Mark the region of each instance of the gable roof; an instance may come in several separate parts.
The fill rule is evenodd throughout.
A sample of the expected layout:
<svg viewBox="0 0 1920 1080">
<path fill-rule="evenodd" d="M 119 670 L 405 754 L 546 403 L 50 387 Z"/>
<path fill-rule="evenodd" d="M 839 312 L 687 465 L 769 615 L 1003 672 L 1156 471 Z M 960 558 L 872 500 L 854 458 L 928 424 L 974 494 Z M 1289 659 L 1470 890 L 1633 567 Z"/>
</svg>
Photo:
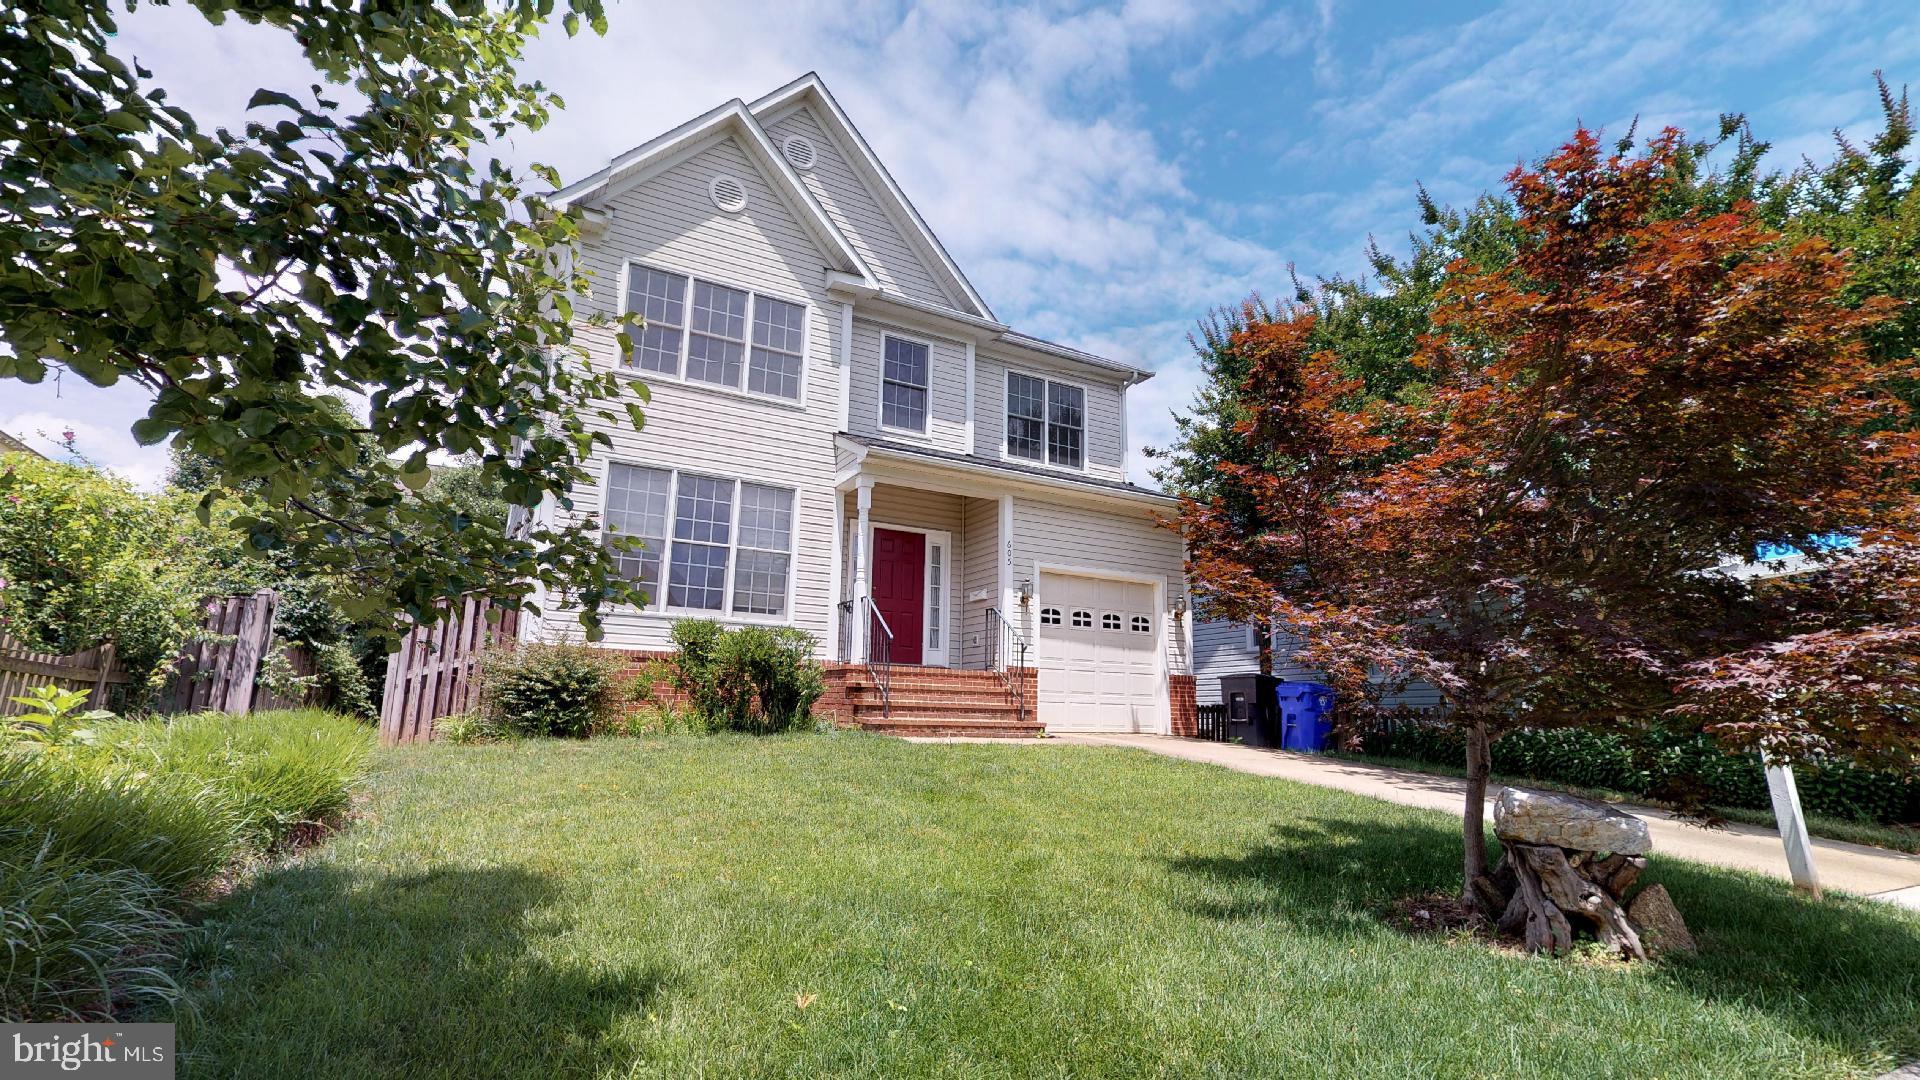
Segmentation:
<svg viewBox="0 0 1920 1080">
<path fill-rule="evenodd" d="M 992 320 L 994 315 L 895 180 L 815 72 L 809 72 L 757 100 L 748 107 L 756 118 L 767 123 L 801 105 L 811 105 L 817 118 L 830 129 L 828 134 L 854 151 L 851 162 L 895 220 L 906 225 L 905 239 L 919 250 L 928 267 L 944 278 L 952 293 L 963 298 L 969 314 Z"/>
<path fill-rule="evenodd" d="M 616 157 L 598 171 L 554 193 L 548 201 L 557 208 L 597 209 L 599 204 L 678 163 L 731 134 L 753 162 L 838 270 L 852 275 L 872 287 L 879 287 L 873 272 L 777 150 L 746 104 L 736 98 Z"/>
</svg>

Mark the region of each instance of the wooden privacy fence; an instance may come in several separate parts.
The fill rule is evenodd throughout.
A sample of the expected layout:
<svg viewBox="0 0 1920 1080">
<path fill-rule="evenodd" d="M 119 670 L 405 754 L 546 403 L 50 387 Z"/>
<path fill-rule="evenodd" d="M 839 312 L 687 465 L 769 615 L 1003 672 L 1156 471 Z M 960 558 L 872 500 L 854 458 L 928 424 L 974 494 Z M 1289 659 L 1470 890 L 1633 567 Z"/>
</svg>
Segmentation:
<svg viewBox="0 0 1920 1080">
<path fill-rule="evenodd" d="M 317 696 L 310 691 L 300 703 L 277 697 L 255 684 L 261 661 L 270 647 L 278 595 L 271 589 L 252 594 L 216 598 L 207 602 L 203 628 L 210 640 L 188 643 L 175 663 L 171 679 L 152 704 L 155 711 L 172 712 L 210 710 L 240 713 L 307 703 Z M 89 708 L 125 709 L 129 703 L 131 677 L 106 645 L 64 656 L 32 652 L 12 638 L 0 633 L 0 716 L 19 714 L 27 710 L 10 699 L 37 685 L 54 685 L 90 691 Z M 305 668 L 300 667 L 304 650 L 292 650 L 296 671 L 309 674 L 315 665 L 310 655 L 304 657 Z"/>
<path fill-rule="evenodd" d="M 398 651 L 389 657 L 380 722 L 381 741 L 387 745 L 431 739 L 433 720 L 469 710 L 479 702 L 478 660 L 487 647 L 495 642 L 515 639 L 520 615 L 516 608 L 494 608 L 490 598 L 478 593 L 465 596 L 450 617 L 427 625 L 416 625 L 407 635 Z"/>
<path fill-rule="evenodd" d="M 111 644 L 64 656 L 34 652 L 10 636 L 0 633 L 0 716 L 15 715 L 26 711 L 26 707 L 13 702 L 13 698 L 37 687 L 49 685 L 89 692 L 88 708 L 109 708 L 124 698 L 130 676 L 115 660 Z"/>
</svg>

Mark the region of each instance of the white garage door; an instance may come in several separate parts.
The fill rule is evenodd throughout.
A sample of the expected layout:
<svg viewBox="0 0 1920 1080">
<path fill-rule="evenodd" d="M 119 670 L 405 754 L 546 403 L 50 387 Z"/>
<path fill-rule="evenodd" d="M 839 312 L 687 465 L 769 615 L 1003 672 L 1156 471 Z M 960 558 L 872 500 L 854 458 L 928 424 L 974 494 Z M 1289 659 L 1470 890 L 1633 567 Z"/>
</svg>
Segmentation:
<svg viewBox="0 0 1920 1080">
<path fill-rule="evenodd" d="M 1038 612 L 1037 651 L 1040 721 L 1051 730 L 1072 731 L 1164 732 L 1166 728 L 1158 614 L 1152 585 L 1117 580 L 1043 572 L 1035 603 Z"/>
</svg>

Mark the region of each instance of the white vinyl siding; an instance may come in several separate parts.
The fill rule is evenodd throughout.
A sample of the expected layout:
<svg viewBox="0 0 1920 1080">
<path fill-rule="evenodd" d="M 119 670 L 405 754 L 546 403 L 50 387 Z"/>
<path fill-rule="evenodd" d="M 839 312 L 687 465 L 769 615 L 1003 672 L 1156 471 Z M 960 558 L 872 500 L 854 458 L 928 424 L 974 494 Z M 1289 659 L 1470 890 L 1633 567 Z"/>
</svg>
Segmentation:
<svg viewBox="0 0 1920 1080">
<path fill-rule="evenodd" d="M 1120 481 L 1127 480 L 1122 443 L 1124 396 L 1118 382 L 1110 382 L 1083 369 L 1067 370 L 1066 366 L 1052 367 L 1024 360 L 1015 362 L 982 350 L 977 358 L 974 444 L 971 453 L 988 458 L 1023 464 L 1044 463 L 1029 456 L 1012 452 L 1009 442 L 1007 389 L 1009 370 L 1034 378 L 1070 383 L 1084 389 L 1082 428 L 1083 473 L 1092 478 Z"/>
<path fill-rule="evenodd" d="M 613 364 L 621 354 L 612 328 L 584 323 L 595 310 L 613 316 L 626 300 L 618 286 L 630 261 L 689 279 L 700 278 L 803 307 L 801 345 L 804 368 L 802 399 L 794 402 L 636 371 L 652 393 L 643 430 L 619 421 L 589 421 L 614 443 L 611 451 L 595 450 L 592 480 L 574 488 L 571 511 L 556 505 L 553 520 L 559 526 L 599 513 L 607 498 L 603 485 L 608 459 L 743 481 L 793 491 L 790 608 L 784 621 L 815 635 L 822 657 L 833 625 L 834 566 L 830 557 L 836 507 L 834 431 L 839 429 L 838 368 L 841 305 L 827 294 L 818 270 L 825 256 L 731 138 L 720 141 L 610 200 L 611 219 L 604 234 L 581 242 L 577 263 L 595 282 L 594 296 L 576 304 L 578 338 L 601 364 Z M 606 646 L 642 650 L 665 650 L 674 615 L 661 610 L 664 596 L 650 610 L 623 606 L 603 611 Z M 720 213 L 707 197 L 706 182 L 718 172 L 738 177 L 748 190 L 749 208 L 737 214 Z M 543 625 L 552 636 L 581 633 L 572 609 L 550 597 Z M 764 613 L 715 613 L 727 621 L 768 621 Z M 731 583 L 736 595 L 752 595 L 754 580 L 741 582 L 738 563 Z M 784 353 L 789 343 L 767 335 L 767 343 Z"/>
<path fill-rule="evenodd" d="M 853 326 L 853 345 L 848 426 L 853 433 L 920 443 L 955 453 L 968 453 L 967 426 L 967 367 L 965 346 L 959 342 L 856 317 Z M 887 365 L 885 344 L 889 338 L 924 344 L 927 349 L 927 421 L 921 437 L 882 423 L 882 397 Z"/>
<path fill-rule="evenodd" d="M 1184 592 L 1184 548 L 1180 535 L 1155 523 L 1150 510 L 1101 509 L 1076 503 L 1037 501 L 1023 497 L 1015 498 L 1012 552 L 1015 580 L 1037 579 L 1037 567 L 1079 567 L 1154 578 L 1165 582 L 1162 603 L 1169 608 Z M 1183 629 L 1164 611 L 1149 614 L 1164 623 L 1169 670 L 1177 674 L 1189 671 Z M 1034 642 L 1037 615 L 1028 614 L 1021 632 Z"/>
<path fill-rule="evenodd" d="M 790 134 L 802 134 L 815 144 L 817 155 L 814 167 L 799 174 L 802 181 L 875 275 L 884 290 L 949 307 L 956 307 L 956 300 L 942 289 L 915 248 L 905 238 L 908 225 L 895 221 L 848 164 L 847 151 L 823 129 L 809 109 L 802 107 L 766 126 L 771 141 L 779 147 Z"/>
<path fill-rule="evenodd" d="M 996 499 L 971 498 L 964 501 L 961 540 L 961 582 L 958 591 L 964 600 L 959 628 L 961 638 L 959 655 L 962 665 L 971 668 L 983 668 L 986 658 L 987 610 L 1002 605 L 999 575 L 999 558 L 1003 549 L 998 536 L 1000 502 Z M 986 593 L 986 599 L 976 601 L 969 598 L 978 593 Z"/>
</svg>

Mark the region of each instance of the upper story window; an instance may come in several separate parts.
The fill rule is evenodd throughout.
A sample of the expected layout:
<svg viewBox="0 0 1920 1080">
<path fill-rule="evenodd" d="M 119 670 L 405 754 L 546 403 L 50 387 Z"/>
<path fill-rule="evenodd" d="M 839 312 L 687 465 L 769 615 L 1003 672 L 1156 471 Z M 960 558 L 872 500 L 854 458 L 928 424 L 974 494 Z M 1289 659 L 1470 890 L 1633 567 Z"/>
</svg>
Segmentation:
<svg viewBox="0 0 1920 1080">
<path fill-rule="evenodd" d="M 626 310 L 645 319 L 626 362 L 631 367 L 689 381 L 797 401 L 801 396 L 806 308 L 802 305 L 699 279 L 633 264 L 630 268 Z"/>
<path fill-rule="evenodd" d="M 923 343 L 887 335 L 884 340 L 880 423 L 885 427 L 921 433 L 927 431 L 930 376 L 929 347 Z"/>
<path fill-rule="evenodd" d="M 1007 378 L 1006 406 L 1007 422 L 1007 454 L 1012 457 L 1076 469 L 1084 466 L 1085 392 L 1081 387 L 1009 371 Z"/>
<path fill-rule="evenodd" d="M 608 469 L 605 534 L 640 538 L 642 550 L 617 555 L 620 571 L 644 590 L 649 610 L 666 609 L 786 617 L 792 554 L 794 492 L 790 489 L 613 462 Z"/>
</svg>

